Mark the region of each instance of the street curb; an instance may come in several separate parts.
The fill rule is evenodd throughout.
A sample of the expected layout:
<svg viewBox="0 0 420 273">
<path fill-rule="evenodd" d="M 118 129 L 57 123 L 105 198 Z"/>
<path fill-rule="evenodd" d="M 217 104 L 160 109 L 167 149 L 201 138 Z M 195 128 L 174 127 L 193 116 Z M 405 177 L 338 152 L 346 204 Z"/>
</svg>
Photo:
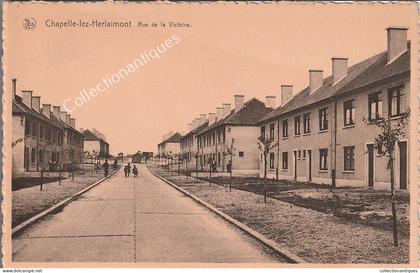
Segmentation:
<svg viewBox="0 0 420 273">
<path fill-rule="evenodd" d="M 103 178 L 91 185 L 85 188 L 73 195 L 45 210 L 25 221 L 20 224 L 12 229 L 12 237 L 14 237 L 20 233 L 23 229 L 32 224 L 36 221 L 45 216 L 66 206 L 66 205 L 74 200 L 84 193 L 88 191 L 102 182 L 114 175 L 121 167 L 120 165 L 117 169 L 112 172 L 106 177 Z"/>
<path fill-rule="evenodd" d="M 275 251 L 281 256 L 287 260 L 292 263 L 306 263 L 306 261 L 300 257 L 294 254 L 290 251 L 280 246 L 274 241 L 269 239 L 263 235 L 244 224 L 224 213 L 213 206 L 197 197 L 171 182 L 165 178 L 156 173 L 148 167 L 147 168 L 153 175 L 162 180 L 168 184 L 192 199 L 203 206 L 215 213 L 227 221 L 236 226 L 250 235 Z"/>
</svg>

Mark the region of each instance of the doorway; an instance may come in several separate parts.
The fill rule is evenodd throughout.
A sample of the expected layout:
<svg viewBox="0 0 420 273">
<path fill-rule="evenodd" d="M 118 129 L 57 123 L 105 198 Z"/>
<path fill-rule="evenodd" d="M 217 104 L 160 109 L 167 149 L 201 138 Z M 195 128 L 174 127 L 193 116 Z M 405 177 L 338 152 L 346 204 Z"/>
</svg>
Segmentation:
<svg viewBox="0 0 420 273">
<path fill-rule="evenodd" d="M 399 142 L 398 147 L 399 145 L 399 166 L 400 174 L 399 172 L 400 189 L 406 190 L 407 188 L 407 142 Z"/>
<path fill-rule="evenodd" d="M 372 144 L 367 144 L 367 148 L 368 164 L 368 187 L 374 187 L 374 145 Z"/>
</svg>

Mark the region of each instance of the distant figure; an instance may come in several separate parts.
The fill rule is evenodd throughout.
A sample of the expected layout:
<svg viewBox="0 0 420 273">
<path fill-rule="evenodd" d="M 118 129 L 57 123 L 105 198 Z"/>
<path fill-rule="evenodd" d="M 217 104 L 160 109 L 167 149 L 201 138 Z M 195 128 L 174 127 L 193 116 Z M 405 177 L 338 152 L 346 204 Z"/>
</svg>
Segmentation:
<svg viewBox="0 0 420 273">
<path fill-rule="evenodd" d="M 134 177 L 138 177 L 138 170 L 134 164 L 133 169 L 133 173 Z"/>
<path fill-rule="evenodd" d="M 231 173 L 232 169 L 232 163 L 230 159 L 227 164 L 227 172 L 230 173 Z"/>
<path fill-rule="evenodd" d="M 131 170 L 130 163 L 129 163 L 124 167 L 125 177 L 129 177 L 130 172 Z"/>
<path fill-rule="evenodd" d="M 117 160 L 115 157 L 114 162 L 113 166 L 114 164 L 114 168 L 116 168 L 118 164 L 118 159 Z"/>
<path fill-rule="evenodd" d="M 103 165 L 104 171 L 104 176 L 107 177 L 108 175 L 109 168 L 109 164 L 108 163 L 106 159 Z"/>
</svg>

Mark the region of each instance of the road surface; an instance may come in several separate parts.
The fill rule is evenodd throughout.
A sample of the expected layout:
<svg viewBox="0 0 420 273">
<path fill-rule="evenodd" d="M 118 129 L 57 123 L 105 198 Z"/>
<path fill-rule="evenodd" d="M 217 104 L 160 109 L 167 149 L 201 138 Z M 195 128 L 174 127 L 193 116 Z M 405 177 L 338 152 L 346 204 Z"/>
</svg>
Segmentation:
<svg viewBox="0 0 420 273">
<path fill-rule="evenodd" d="M 69 204 L 60 212 L 47 216 L 27 229 L 12 241 L 13 252 L 12 257 L 15 262 L 128 262 L 216 263 L 264 263 L 283 262 L 280 258 L 275 256 L 257 241 L 218 217 L 164 182 L 151 174 L 144 165 L 138 165 L 140 174 L 138 178 L 125 178 L 122 169 L 111 178 L 103 182 Z"/>
</svg>

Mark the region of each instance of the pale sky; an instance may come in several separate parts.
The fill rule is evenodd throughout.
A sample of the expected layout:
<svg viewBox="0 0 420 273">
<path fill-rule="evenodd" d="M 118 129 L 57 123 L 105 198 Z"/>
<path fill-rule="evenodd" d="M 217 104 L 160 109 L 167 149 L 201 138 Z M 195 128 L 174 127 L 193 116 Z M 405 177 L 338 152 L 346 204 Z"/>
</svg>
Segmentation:
<svg viewBox="0 0 420 273">
<path fill-rule="evenodd" d="M 172 4 L 104 3 L 93 4 L 15 3 L 5 3 L 4 13 L 4 44 L 5 92 L 11 92 L 11 78 L 17 78 L 18 94 L 23 90 L 33 90 L 35 95 L 41 96 L 41 102 L 61 106 L 65 99 L 75 99 L 83 89 L 89 89 L 137 58 L 143 52 L 154 48 L 175 34 L 182 40 L 162 55 L 160 59 L 152 61 L 71 113 L 76 119 L 76 128 L 96 128 L 106 134 L 112 154 L 155 150 L 163 135 L 169 131 L 184 131 L 191 120 L 203 113 L 215 112 L 222 103 L 233 103 L 233 94 L 244 94 L 246 100 L 255 97 L 265 102 L 265 95 L 275 95 L 280 104 L 280 84 L 293 84 L 295 93 L 308 85 L 308 69 L 324 69 L 324 76 L 331 75 L 331 57 L 349 57 L 349 66 L 386 49 L 386 28 L 390 26 L 409 26 L 409 38 L 413 37 L 417 8 L 414 4 L 293 4 Z M 61 29 L 47 28 L 44 23 L 48 19 L 60 21 L 85 19 L 112 20 L 118 21 L 131 20 L 133 25 L 131 29 L 65 28 Z M 141 29 L 136 26 L 139 21 L 150 22 L 171 21 L 191 23 L 191 28 L 153 28 Z M 25 30 L 22 23 L 26 17 L 33 17 L 37 23 L 35 30 Z"/>
</svg>

